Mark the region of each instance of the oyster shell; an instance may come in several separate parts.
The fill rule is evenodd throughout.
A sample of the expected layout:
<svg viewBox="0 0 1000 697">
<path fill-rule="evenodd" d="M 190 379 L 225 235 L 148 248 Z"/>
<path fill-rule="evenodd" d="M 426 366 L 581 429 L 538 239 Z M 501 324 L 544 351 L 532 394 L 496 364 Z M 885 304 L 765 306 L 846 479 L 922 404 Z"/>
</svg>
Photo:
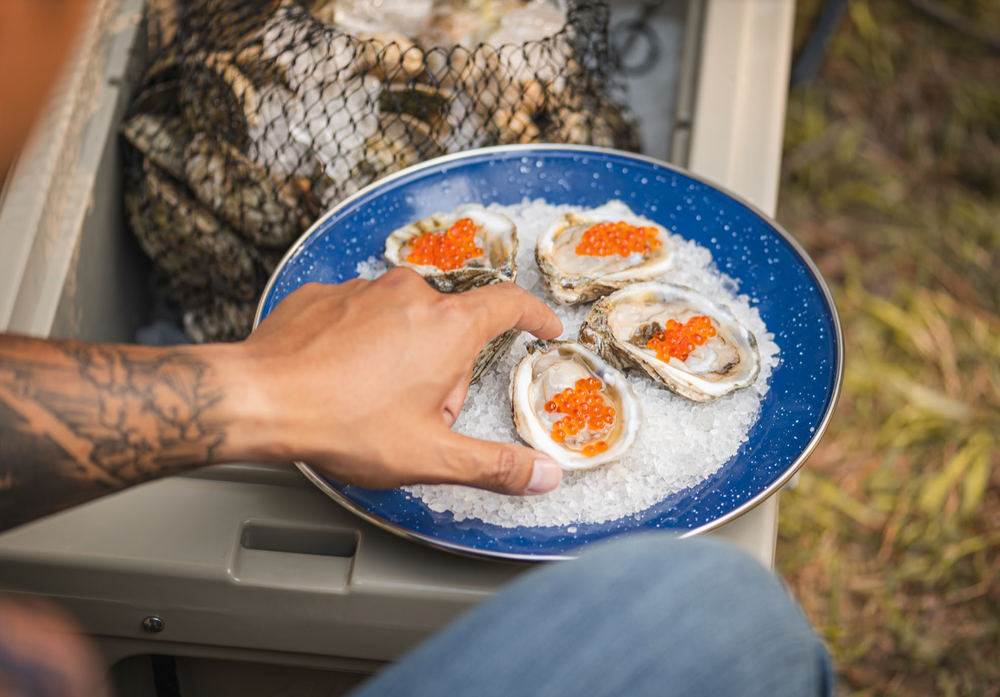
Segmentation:
<svg viewBox="0 0 1000 697">
<path fill-rule="evenodd" d="M 392 265 L 413 268 L 438 290 L 444 292 L 459 292 L 501 281 L 515 281 L 517 273 L 516 259 L 518 244 L 515 225 L 503 215 L 487 211 L 483 206 L 476 204 L 466 204 L 458 207 L 450 213 L 441 213 L 432 215 L 400 228 L 389 235 L 386 241 L 385 258 Z M 444 271 L 434 266 L 411 263 L 406 260 L 415 240 L 424 234 L 444 232 L 462 218 L 471 218 L 477 229 L 475 239 L 478 247 L 484 252 L 481 256 L 470 259 L 458 268 Z"/>
<path fill-rule="evenodd" d="M 489 367 L 500 357 L 504 355 L 508 351 L 510 346 L 517 335 L 518 331 L 512 329 L 495 337 L 487 343 L 477 356 L 470 379 L 470 384 L 476 383 L 482 376 L 488 367 Z"/>
<path fill-rule="evenodd" d="M 183 313 L 182 323 L 186 334 L 196 343 L 240 341 L 250 334 L 256 309 L 256 303 L 233 300 L 219 297 L 214 297 L 203 304 L 187 310 Z"/>
<path fill-rule="evenodd" d="M 390 32 L 380 32 L 376 34 L 359 36 L 364 40 L 359 46 L 359 73 L 371 72 L 387 82 L 406 83 L 421 75 L 425 68 L 425 58 L 423 50 L 408 38 L 401 34 Z"/>
<path fill-rule="evenodd" d="M 238 150 L 223 140 L 214 140 L 203 132 L 193 137 L 184 150 L 184 179 L 197 198 L 233 229 L 238 231 L 252 243 L 261 247 L 284 250 L 309 225 L 310 219 L 299 212 L 306 207 L 302 191 L 297 189 L 290 180 L 281 185 L 260 165 L 246 157 Z"/>
<path fill-rule="evenodd" d="M 674 259 L 674 246 L 667 229 L 639 218 L 623 205 L 612 205 L 582 213 L 569 213 L 559 218 L 538 239 L 535 252 L 536 262 L 543 276 L 549 294 L 560 303 L 573 304 L 591 301 L 632 283 L 649 280 L 662 276 L 672 268 Z M 622 222 L 638 227 L 656 229 L 660 247 L 644 253 L 634 252 L 626 257 L 615 253 L 604 256 L 577 254 L 576 249 L 587 230 L 599 223 L 613 223 Z"/>
<path fill-rule="evenodd" d="M 588 469 L 619 459 L 634 442 L 642 420 L 639 403 L 624 375 L 582 345 L 569 341 L 535 341 L 528 345 L 528 354 L 512 370 L 509 391 L 513 420 L 520 437 L 531 446 L 549 455 L 565 470 Z M 551 411 L 545 406 L 569 388 L 576 390 L 577 380 L 596 377 L 602 384 L 597 392 L 615 411 L 612 421 L 597 429 L 591 427 L 592 421 L 578 432 L 570 432 L 561 443 L 553 439 L 554 426 L 566 416 L 558 411 Z M 607 444 L 607 450 L 588 456 L 583 449 L 602 441 Z"/>
<path fill-rule="evenodd" d="M 180 102 L 185 123 L 195 131 L 217 132 L 241 150 L 245 150 L 250 143 L 248 130 L 263 128 L 260 117 L 260 93 L 258 87 L 232 60 L 232 54 L 223 52 L 210 53 L 201 52 L 185 58 L 183 76 L 181 83 Z"/>
<path fill-rule="evenodd" d="M 179 181 L 184 181 L 184 150 L 188 135 L 181 120 L 176 117 L 168 117 L 156 114 L 146 114 L 140 113 L 126 120 L 121 127 L 121 131 L 126 140 L 143 156 L 151 163 Z"/>
<path fill-rule="evenodd" d="M 432 124 L 439 124 L 448 110 L 449 103 L 454 92 L 446 88 L 414 83 L 409 85 L 388 85 L 383 87 L 378 96 L 379 111 L 381 114 L 400 115 L 407 115 Z"/>
<path fill-rule="evenodd" d="M 617 367 L 636 366 L 676 393 L 694 401 L 710 401 L 754 383 L 760 371 L 760 358 L 755 337 L 726 307 L 687 287 L 654 282 L 630 285 L 596 302 L 580 330 L 579 340 Z M 653 335 L 662 330 L 669 319 L 684 323 L 694 316 L 709 316 L 717 333 L 703 344 L 694 348 L 684 361 L 674 357 L 662 362 L 655 351 L 646 346 Z"/>
<path fill-rule="evenodd" d="M 381 114 L 379 132 L 365 141 L 366 156 L 352 171 L 352 180 L 358 182 L 369 182 L 380 177 L 426 160 L 442 155 L 445 151 L 432 135 L 432 129 L 427 123 L 406 114 L 395 115 Z"/>
<path fill-rule="evenodd" d="M 181 287 L 196 291 L 201 290 L 251 302 L 259 293 L 260 279 L 250 246 L 160 169 L 146 159 L 137 180 L 125 194 L 125 207 L 129 223 L 143 250 L 163 273 Z"/>
</svg>

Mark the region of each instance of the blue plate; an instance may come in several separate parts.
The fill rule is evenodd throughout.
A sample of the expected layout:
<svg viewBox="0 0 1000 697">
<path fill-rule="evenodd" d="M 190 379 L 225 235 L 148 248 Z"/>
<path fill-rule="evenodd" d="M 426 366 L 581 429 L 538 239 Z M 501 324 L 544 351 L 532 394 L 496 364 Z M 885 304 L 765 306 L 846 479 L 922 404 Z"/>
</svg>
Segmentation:
<svg viewBox="0 0 1000 697">
<path fill-rule="evenodd" d="M 338 283 L 356 277 L 356 263 L 382 253 L 389 232 L 414 220 L 467 203 L 512 205 L 526 198 L 593 208 L 619 198 L 634 211 L 710 249 L 719 269 L 740 281 L 740 291 L 749 294 L 780 347 L 780 364 L 773 370 L 759 418 L 742 447 L 715 475 L 638 513 L 613 522 L 562 527 L 505 528 L 473 520 L 455 521 L 451 513 L 436 513 L 402 490 L 369 490 L 338 483 L 300 464 L 304 474 L 332 497 L 368 521 L 402 536 L 461 553 L 527 561 L 569 557 L 581 546 L 642 529 L 662 529 L 683 537 L 711 530 L 747 512 L 775 492 L 796 472 L 820 440 L 835 407 L 842 378 L 843 346 L 838 316 L 826 285 L 808 256 L 783 229 L 744 201 L 692 175 L 652 159 L 611 150 L 584 147 L 535 145 L 489 148 L 436 159 L 380 180 L 351 197 L 324 216 L 295 244 L 274 273 L 258 308 L 257 322 L 304 282 Z"/>
</svg>

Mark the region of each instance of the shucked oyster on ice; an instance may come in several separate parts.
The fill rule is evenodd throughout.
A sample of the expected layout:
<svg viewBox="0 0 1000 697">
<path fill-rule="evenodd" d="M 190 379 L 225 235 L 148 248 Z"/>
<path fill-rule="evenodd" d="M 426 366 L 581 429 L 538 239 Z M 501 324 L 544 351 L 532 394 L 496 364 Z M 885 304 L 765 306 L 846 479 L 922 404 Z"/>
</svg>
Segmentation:
<svg viewBox="0 0 1000 697">
<path fill-rule="evenodd" d="M 658 278 L 670 270 L 674 260 L 674 246 L 667 231 L 663 227 L 639 218 L 623 205 L 611 205 L 592 211 L 563 215 L 538 238 L 535 253 L 536 261 L 544 278 L 549 294 L 560 303 L 575 304 L 593 300 L 632 283 Z"/>
<path fill-rule="evenodd" d="M 549 455 L 566 470 L 588 469 L 621 458 L 634 442 L 641 422 L 639 402 L 623 374 L 578 343 L 566 341 L 536 341 L 528 345 L 528 354 L 512 370 L 509 392 L 513 421 L 520 436 L 531 446 Z"/>
<path fill-rule="evenodd" d="M 617 367 L 636 366 L 676 393 L 694 401 L 711 401 L 731 392 L 752 385 L 760 372 L 760 358 L 755 337 L 726 307 L 689 288 L 657 282 L 647 282 L 629 286 L 597 301 L 580 330 L 579 340 Z"/>
<path fill-rule="evenodd" d="M 396 230 L 386 239 L 385 258 L 392 265 L 413 268 L 437 289 L 443 292 L 458 292 L 500 281 L 515 281 L 517 272 L 516 259 L 518 245 L 515 224 L 503 215 L 488 211 L 479 204 L 466 204 L 458 207 L 450 213 L 434 214 Z"/>
<path fill-rule="evenodd" d="M 517 273 L 516 258 L 518 246 L 515 224 L 503 215 L 488 211 L 479 204 L 469 204 L 458 207 L 450 213 L 434 214 L 398 229 L 390 234 L 386 241 L 385 258 L 392 266 L 406 266 L 419 272 L 430 285 L 445 293 L 461 292 L 500 282 L 515 282 Z M 475 362 L 470 382 L 476 382 L 493 361 L 506 352 L 518 332 L 512 329 L 494 338 L 482 349 Z"/>
</svg>

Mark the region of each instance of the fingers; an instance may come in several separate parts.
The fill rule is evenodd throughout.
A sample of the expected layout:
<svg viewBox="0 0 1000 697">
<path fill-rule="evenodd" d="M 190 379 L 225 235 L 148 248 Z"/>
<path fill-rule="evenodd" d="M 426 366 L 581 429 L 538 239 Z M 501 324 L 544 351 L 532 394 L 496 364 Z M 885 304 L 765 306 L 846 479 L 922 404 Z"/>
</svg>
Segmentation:
<svg viewBox="0 0 1000 697">
<path fill-rule="evenodd" d="M 473 324 L 475 338 L 480 346 L 499 334 L 513 328 L 531 333 L 541 339 L 554 339 L 562 333 L 562 324 L 550 307 L 527 291 L 511 282 L 501 282 L 457 294 L 449 295 L 436 292 L 414 270 L 403 267 L 395 267 L 382 276 L 377 282 L 385 289 L 397 292 L 403 292 L 410 297 L 424 294 L 437 297 L 440 303 L 451 311 L 458 308 L 478 319 Z"/>
<path fill-rule="evenodd" d="M 554 339 L 562 333 L 562 323 L 551 308 L 527 291 L 513 283 L 504 282 L 478 288 L 461 294 L 457 297 L 465 305 L 474 312 L 479 319 L 475 327 L 478 333 L 477 339 L 483 344 L 490 339 L 512 328 L 528 332 L 541 339 Z"/>
<path fill-rule="evenodd" d="M 442 409 L 445 425 L 450 428 L 454 425 L 463 406 L 469 389 L 474 366 L 470 365 L 468 370 L 458 381 L 455 386 L 445 399 Z"/>
<path fill-rule="evenodd" d="M 479 440 L 449 432 L 445 440 L 445 457 L 449 466 L 449 481 L 506 494 L 520 495 L 545 493 L 558 487 L 562 477 L 562 469 L 545 455 L 529 448 L 513 444 Z"/>
</svg>

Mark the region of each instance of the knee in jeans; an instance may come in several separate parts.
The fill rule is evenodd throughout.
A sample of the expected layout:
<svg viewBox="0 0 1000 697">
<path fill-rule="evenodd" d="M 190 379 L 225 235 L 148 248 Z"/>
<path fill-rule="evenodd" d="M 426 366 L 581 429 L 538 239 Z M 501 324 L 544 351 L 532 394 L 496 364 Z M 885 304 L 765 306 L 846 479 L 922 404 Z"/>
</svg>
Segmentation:
<svg viewBox="0 0 1000 697">
<path fill-rule="evenodd" d="M 778 578 L 747 554 L 728 544 L 714 540 L 677 540 L 654 534 L 635 536 L 595 551 L 583 558 L 589 559 L 595 573 L 613 574 L 637 593 L 649 595 L 638 601 L 677 604 L 694 608 L 719 606 L 740 607 L 742 617 L 757 614 L 773 619 L 786 613 L 794 619 L 800 613 Z"/>
<path fill-rule="evenodd" d="M 772 575 L 750 556 L 729 544 L 710 539 L 684 540 L 671 538 L 653 533 L 637 535 L 599 547 L 583 557 L 601 568 L 612 567 L 635 574 L 650 574 L 684 577 L 696 581 L 701 577 L 729 579 L 747 578 L 770 581 Z"/>
<path fill-rule="evenodd" d="M 600 568 L 615 568 L 621 582 L 620 590 L 650 623 L 662 623 L 683 634 L 690 643 L 709 645 L 721 652 L 741 653 L 750 645 L 759 644 L 763 652 L 816 657 L 821 655 L 820 643 L 794 600 L 778 577 L 745 553 L 727 544 L 712 540 L 675 540 L 649 535 L 626 540 L 617 551 L 610 546 L 594 558 Z"/>
</svg>

